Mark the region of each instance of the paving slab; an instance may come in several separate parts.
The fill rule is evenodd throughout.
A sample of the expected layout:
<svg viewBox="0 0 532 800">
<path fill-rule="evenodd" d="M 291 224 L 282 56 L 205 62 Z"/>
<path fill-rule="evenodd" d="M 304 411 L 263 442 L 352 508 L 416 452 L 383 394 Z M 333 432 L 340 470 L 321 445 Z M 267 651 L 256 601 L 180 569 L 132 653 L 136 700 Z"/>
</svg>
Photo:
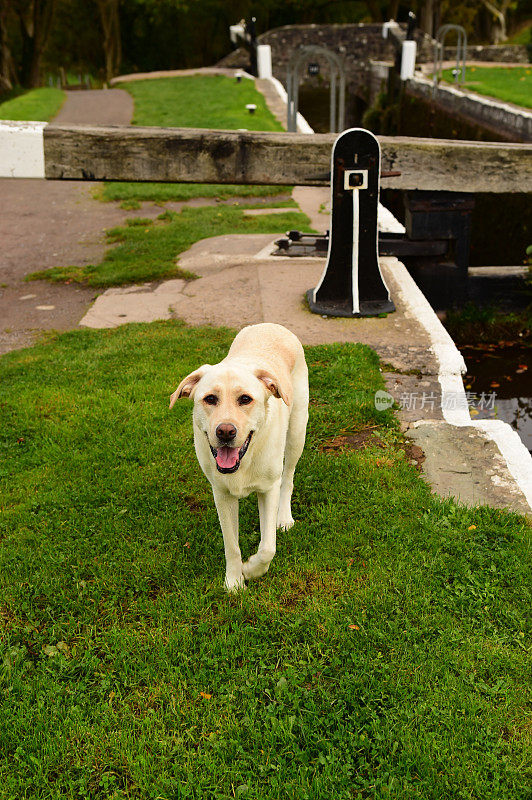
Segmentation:
<svg viewBox="0 0 532 800">
<path fill-rule="evenodd" d="M 508 471 L 505 460 L 494 442 L 482 431 L 474 427 L 456 427 L 443 422 L 430 421 L 414 424 L 408 431 L 408 437 L 424 451 L 426 457 L 423 466 L 423 471 L 433 490 L 443 497 L 454 497 L 464 504 L 471 506 L 485 504 L 514 511 L 523 514 L 530 514 L 530 508 L 519 488 Z"/>
<path fill-rule="evenodd" d="M 396 258 L 381 258 L 383 274 L 397 305 L 397 311 L 384 318 L 328 318 L 310 313 L 305 300 L 306 291 L 316 285 L 324 269 L 324 260 L 317 258 L 291 258 L 264 255 L 265 246 L 274 249 L 272 235 L 241 235 L 236 234 L 209 238 L 196 243 L 179 258 L 179 266 L 199 276 L 197 280 L 187 282 L 171 281 L 159 285 L 146 284 L 133 294 L 129 289 L 109 289 L 99 297 L 81 322 L 86 327 L 104 327 L 101 323 L 102 316 L 107 320 L 105 327 L 116 327 L 135 320 L 135 311 L 143 301 L 145 308 L 151 307 L 155 319 L 178 317 L 190 324 L 214 324 L 240 328 L 247 324 L 273 320 L 291 328 L 306 345 L 339 341 L 365 343 L 377 350 L 382 359 L 399 372 L 415 371 L 420 375 L 434 375 L 437 371 L 437 364 L 430 347 L 430 340 L 420 324 L 401 300 L 400 277 L 396 274 L 400 265 Z"/>
<path fill-rule="evenodd" d="M 380 259 L 386 280 L 394 299 L 398 298 L 396 313 L 384 319 L 372 318 L 346 319 L 321 317 L 310 313 L 304 299 L 306 291 L 317 284 L 324 268 L 324 260 L 319 258 L 289 258 L 269 255 L 274 249 L 275 235 L 224 235 L 199 241 L 178 258 L 179 266 L 199 276 L 199 280 L 191 282 L 175 291 L 163 293 L 153 286 L 145 287 L 146 305 L 154 309 L 155 319 L 169 318 L 168 303 L 172 306 L 173 313 L 191 324 L 209 323 L 240 327 L 251 322 L 276 321 L 289 327 L 307 344 L 340 341 L 359 341 L 374 347 L 382 358 L 398 370 L 430 375 L 437 373 L 437 364 L 431 351 L 429 338 L 401 298 L 402 288 L 395 273 L 398 263 L 396 259 Z M 100 309 L 105 302 L 107 310 L 114 303 L 115 314 L 105 313 L 110 328 L 134 319 L 134 308 L 141 301 L 132 299 L 128 291 L 118 289 L 107 292 L 100 297 L 80 324 L 87 326 L 99 326 Z M 313 225 L 324 230 L 330 226 L 330 191 L 326 188 L 295 187 L 294 197 Z"/>
</svg>

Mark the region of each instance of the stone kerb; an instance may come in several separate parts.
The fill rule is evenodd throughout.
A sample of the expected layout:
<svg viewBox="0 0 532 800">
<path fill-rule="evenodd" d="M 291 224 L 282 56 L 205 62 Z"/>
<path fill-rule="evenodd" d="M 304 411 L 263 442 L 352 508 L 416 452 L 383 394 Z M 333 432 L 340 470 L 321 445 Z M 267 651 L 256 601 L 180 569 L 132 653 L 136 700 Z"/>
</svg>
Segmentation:
<svg viewBox="0 0 532 800">
<path fill-rule="evenodd" d="M 430 102 L 435 102 L 445 110 L 473 121 L 493 130 L 502 135 L 506 135 L 510 141 L 519 142 L 532 142 L 532 111 L 492 98 L 464 91 L 452 86 L 440 84 L 434 93 L 433 81 L 418 75 L 407 82 L 407 92 Z"/>
<path fill-rule="evenodd" d="M 525 45 L 489 45 L 487 46 L 468 46 L 466 52 L 466 61 L 473 61 L 492 62 L 510 64 L 519 63 L 528 64 L 528 53 Z M 456 47 L 445 46 L 443 56 L 444 60 L 452 60 L 456 58 Z"/>
</svg>

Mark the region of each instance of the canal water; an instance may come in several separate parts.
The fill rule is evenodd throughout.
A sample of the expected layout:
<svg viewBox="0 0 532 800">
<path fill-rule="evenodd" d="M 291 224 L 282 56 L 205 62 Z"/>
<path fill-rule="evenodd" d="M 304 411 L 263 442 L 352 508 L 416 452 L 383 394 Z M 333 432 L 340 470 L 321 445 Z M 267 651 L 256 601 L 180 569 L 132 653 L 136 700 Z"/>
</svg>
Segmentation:
<svg viewBox="0 0 532 800">
<path fill-rule="evenodd" d="M 464 377 L 464 384 L 472 419 L 499 419 L 509 423 L 518 433 L 528 450 L 532 453 L 532 348 L 518 345 L 506 346 L 485 344 L 460 348 L 467 367 L 467 373 Z"/>
</svg>

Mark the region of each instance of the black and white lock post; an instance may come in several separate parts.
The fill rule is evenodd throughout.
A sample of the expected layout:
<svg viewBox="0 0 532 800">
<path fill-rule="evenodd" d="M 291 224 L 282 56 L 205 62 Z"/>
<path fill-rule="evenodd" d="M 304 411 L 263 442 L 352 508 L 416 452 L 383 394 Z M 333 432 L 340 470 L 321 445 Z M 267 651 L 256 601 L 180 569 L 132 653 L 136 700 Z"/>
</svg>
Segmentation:
<svg viewBox="0 0 532 800">
<path fill-rule="evenodd" d="M 333 147 L 331 169 L 331 222 L 328 253 L 324 272 L 317 286 L 307 292 L 310 310 L 320 315 L 348 317 L 373 316 L 394 311 L 395 307 L 381 273 L 378 258 L 378 216 L 380 165 L 380 146 L 375 136 L 365 129 L 355 128 L 344 131 L 337 139 Z"/>
</svg>

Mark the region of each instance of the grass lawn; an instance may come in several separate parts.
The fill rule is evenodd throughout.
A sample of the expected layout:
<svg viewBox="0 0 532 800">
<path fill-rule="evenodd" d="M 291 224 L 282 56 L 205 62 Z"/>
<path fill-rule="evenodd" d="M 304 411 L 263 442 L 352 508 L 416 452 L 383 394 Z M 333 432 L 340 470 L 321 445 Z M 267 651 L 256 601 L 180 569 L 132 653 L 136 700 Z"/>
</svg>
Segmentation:
<svg viewBox="0 0 532 800">
<path fill-rule="evenodd" d="M 532 65 L 520 67 L 467 67 L 464 85 L 466 88 L 481 94 L 490 96 L 528 108 L 532 108 Z M 443 71 L 442 76 L 444 80 L 450 83 L 455 83 L 451 69 Z"/>
<path fill-rule="evenodd" d="M 192 278 L 196 276 L 180 269 L 177 263 L 177 256 L 197 241 L 204 238 L 233 233 L 274 233 L 294 228 L 310 230 L 308 216 L 288 208 L 286 213 L 251 217 L 244 216 L 244 206 L 224 206 L 219 205 L 196 208 L 183 208 L 180 213 L 164 211 L 154 223 L 151 219 L 137 218 L 128 220 L 126 226 L 114 228 L 107 231 L 108 244 L 117 244 L 107 251 L 101 263 L 96 265 L 57 267 L 36 272 L 28 276 L 27 280 L 45 279 L 54 282 L 80 282 L 97 287 L 107 287 L 175 277 Z M 252 208 L 256 206 L 251 204 L 245 207 Z"/>
<path fill-rule="evenodd" d="M 200 197 L 205 198 L 216 198 L 221 200 L 236 197 L 273 197 L 292 193 L 292 187 L 286 186 L 233 185 L 229 184 L 161 183 L 136 183 L 108 182 L 100 185 L 94 194 L 95 198 L 104 202 L 114 201 L 120 203 L 122 208 L 127 209 L 139 208 L 142 202 L 150 202 L 162 205 L 168 201 L 181 202 Z"/>
<path fill-rule="evenodd" d="M 0 405 L 0 625 L 3 658 L 0 715 L 0 797 L 5 798 L 224 799 L 413 798 L 525 800 L 531 792 L 530 731 L 530 527 L 518 516 L 485 508 L 471 510 L 434 498 L 400 447 L 401 437 L 391 411 L 376 412 L 372 396 L 383 384 L 374 352 L 358 344 L 307 348 L 311 385 L 311 418 L 306 448 L 296 474 L 294 529 L 279 536 L 278 553 L 268 575 L 237 596 L 225 595 L 223 546 L 210 489 L 193 456 L 190 402 L 182 401 L 169 413 L 167 400 L 182 376 L 199 364 L 223 358 L 233 333 L 171 322 L 101 331 L 75 331 L 0 358 L 2 398 Z M 259 541 L 254 499 L 242 502 L 241 543 L 246 558 Z M 372 431 L 368 448 L 334 451 L 325 444 L 340 433 Z"/>
<path fill-rule="evenodd" d="M 193 75 L 180 77 L 153 79 L 127 82 L 119 85 L 134 97 L 135 107 L 133 125 L 158 125 L 166 127 L 216 128 L 223 129 L 244 129 L 260 131 L 283 131 L 282 126 L 271 113 L 267 107 L 263 95 L 256 90 L 252 80 L 244 79 L 238 84 L 235 79 L 222 75 Z M 246 110 L 246 104 L 254 104 L 258 107 L 253 115 Z"/>
<path fill-rule="evenodd" d="M 209 76 L 195 75 L 180 77 L 127 82 L 120 86 L 132 94 L 135 104 L 133 124 L 153 126 L 188 127 L 231 129 L 246 128 L 250 130 L 279 131 L 284 129 L 267 108 L 263 95 L 256 91 L 252 80 L 244 79 L 239 83 L 227 76 Z M 179 201 L 197 197 L 268 196 L 291 192 L 291 187 L 273 186 L 246 186 L 187 184 L 121 183 L 106 183 L 98 194 L 99 199 L 121 201 L 126 208 L 138 207 L 141 201 L 162 202 L 170 200 Z M 251 116 L 244 107 L 249 103 L 257 104 L 257 111 Z"/>
<path fill-rule="evenodd" d="M 7 120 L 34 121 L 50 121 L 58 112 L 67 96 L 62 90 L 50 87 L 42 87 L 25 92 L 0 104 L 0 119 Z"/>
</svg>

